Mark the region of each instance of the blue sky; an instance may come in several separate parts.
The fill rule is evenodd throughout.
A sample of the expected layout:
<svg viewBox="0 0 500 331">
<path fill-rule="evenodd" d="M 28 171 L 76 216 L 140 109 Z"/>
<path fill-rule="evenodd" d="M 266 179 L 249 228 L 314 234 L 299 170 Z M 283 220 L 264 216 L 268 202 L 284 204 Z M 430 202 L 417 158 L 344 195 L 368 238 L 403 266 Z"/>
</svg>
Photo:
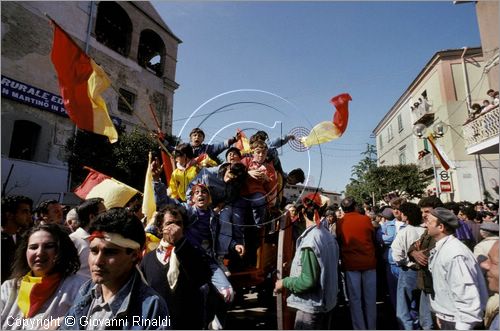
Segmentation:
<svg viewBox="0 0 500 331">
<path fill-rule="evenodd" d="M 174 95 L 173 134 L 187 141 L 189 130 L 200 125 L 207 134 L 207 141 L 220 141 L 229 137 L 239 128 L 251 134 L 257 130 L 266 130 L 272 139 L 300 127 L 311 129 L 315 124 L 332 119 L 334 109 L 329 100 L 342 92 L 351 94 L 349 125 L 346 132 L 340 139 L 311 148 L 308 152 L 297 152 L 287 145 L 280 150 L 284 171 L 300 167 L 310 175 L 310 184 L 338 192 L 343 191 L 351 176 L 351 169 L 361 158 L 367 143 L 375 143 L 370 136 L 374 128 L 401 95 L 427 62 L 439 50 L 481 46 L 474 3 L 454 5 L 452 1 L 432 2 L 265 2 L 151 2 L 172 31 L 183 41 L 178 50 L 176 80 L 181 85 Z"/>
</svg>

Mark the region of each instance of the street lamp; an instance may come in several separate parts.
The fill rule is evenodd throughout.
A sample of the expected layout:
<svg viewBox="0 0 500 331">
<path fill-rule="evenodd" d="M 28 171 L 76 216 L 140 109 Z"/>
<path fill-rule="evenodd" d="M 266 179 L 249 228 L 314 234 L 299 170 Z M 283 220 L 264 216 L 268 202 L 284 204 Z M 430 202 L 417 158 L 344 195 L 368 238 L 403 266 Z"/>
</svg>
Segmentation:
<svg viewBox="0 0 500 331">
<path fill-rule="evenodd" d="M 440 138 L 447 132 L 448 126 L 444 122 L 440 121 L 433 126 L 433 132 L 432 134 L 434 138 Z M 421 139 L 428 140 L 425 134 L 427 130 L 427 126 L 421 123 L 419 123 L 413 126 L 413 133 L 417 138 Z M 439 198 L 441 193 L 438 177 L 435 164 L 435 157 L 433 148 L 431 146 L 431 158 L 432 164 L 437 197 Z"/>
</svg>

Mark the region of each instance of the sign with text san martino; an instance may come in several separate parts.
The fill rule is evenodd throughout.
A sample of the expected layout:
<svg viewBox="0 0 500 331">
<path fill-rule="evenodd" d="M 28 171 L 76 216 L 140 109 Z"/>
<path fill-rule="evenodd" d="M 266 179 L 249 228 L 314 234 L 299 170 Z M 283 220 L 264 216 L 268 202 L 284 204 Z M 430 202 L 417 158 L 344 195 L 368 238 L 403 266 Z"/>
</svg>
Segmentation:
<svg viewBox="0 0 500 331">
<path fill-rule="evenodd" d="M 1 77 L 1 93 L 3 97 L 17 101 L 39 109 L 51 112 L 68 118 L 64 105 L 63 100 L 60 96 L 44 90 L 16 80 L 3 75 Z M 122 121 L 121 119 L 115 116 L 110 116 L 115 125 L 121 125 Z"/>
<path fill-rule="evenodd" d="M 55 113 L 63 116 L 68 117 L 61 97 L 52 93 L 16 80 L 3 75 L 1 76 L 2 96 L 37 108 Z"/>
</svg>

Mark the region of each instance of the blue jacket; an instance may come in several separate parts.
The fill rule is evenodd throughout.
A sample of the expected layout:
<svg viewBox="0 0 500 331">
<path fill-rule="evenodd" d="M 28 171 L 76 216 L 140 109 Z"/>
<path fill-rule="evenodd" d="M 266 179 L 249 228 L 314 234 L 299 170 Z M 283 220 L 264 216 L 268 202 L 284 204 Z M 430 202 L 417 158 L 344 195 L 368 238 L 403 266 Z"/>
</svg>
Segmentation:
<svg viewBox="0 0 500 331">
<path fill-rule="evenodd" d="M 391 245 L 394 240 L 396 236 L 396 219 L 394 219 L 389 221 L 389 220 L 384 223 L 377 229 L 376 236 L 377 242 L 384 248 L 383 253 L 383 259 L 389 263 L 396 265 L 393 259 L 392 254 L 392 250 Z M 404 227 L 402 226 L 400 230 Z"/>
<path fill-rule="evenodd" d="M 138 271 L 134 269 L 131 280 L 125 286 L 130 287 L 130 290 L 120 291 L 111 303 L 112 316 L 110 320 L 99 320 L 99 329 L 130 330 L 142 330 L 157 329 L 161 330 L 170 329 L 170 319 L 167 306 L 163 298 L 142 280 Z M 90 280 L 85 283 L 81 287 L 73 305 L 68 312 L 66 316 L 61 322 L 60 329 L 77 330 L 81 330 L 86 329 L 87 323 L 92 322 L 87 317 L 91 305 L 94 298 L 92 289 L 95 284 Z"/>
<path fill-rule="evenodd" d="M 301 236 L 297 239 L 295 255 L 293 259 L 290 273 L 290 277 L 298 277 L 301 273 L 301 256 L 303 248 L 311 248 L 314 253 L 320 267 L 320 280 L 316 287 L 310 291 L 290 295 L 287 300 L 288 306 L 295 308 L 308 313 L 323 313 L 331 311 L 335 306 L 337 302 L 338 286 L 338 275 L 337 271 L 339 258 L 339 249 L 336 239 L 322 226 L 311 225 L 307 228 Z"/>
</svg>

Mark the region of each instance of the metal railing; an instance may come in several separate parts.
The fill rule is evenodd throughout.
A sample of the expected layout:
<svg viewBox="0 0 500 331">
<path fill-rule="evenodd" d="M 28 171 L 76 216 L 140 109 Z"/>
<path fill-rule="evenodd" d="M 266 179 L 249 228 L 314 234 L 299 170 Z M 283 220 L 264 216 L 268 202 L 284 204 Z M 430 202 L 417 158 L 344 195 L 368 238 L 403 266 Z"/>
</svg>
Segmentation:
<svg viewBox="0 0 500 331">
<path fill-rule="evenodd" d="M 464 137 L 466 144 L 466 148 L 473 146 L 493 137 L 498 136 L 500 131 L 499 128 L 500 114 L 498 105 L 496 107 L 487 112 L 488 113 L 480 114 L 479 116 L 463 125 L 463 129 Z"/>
</svg>

